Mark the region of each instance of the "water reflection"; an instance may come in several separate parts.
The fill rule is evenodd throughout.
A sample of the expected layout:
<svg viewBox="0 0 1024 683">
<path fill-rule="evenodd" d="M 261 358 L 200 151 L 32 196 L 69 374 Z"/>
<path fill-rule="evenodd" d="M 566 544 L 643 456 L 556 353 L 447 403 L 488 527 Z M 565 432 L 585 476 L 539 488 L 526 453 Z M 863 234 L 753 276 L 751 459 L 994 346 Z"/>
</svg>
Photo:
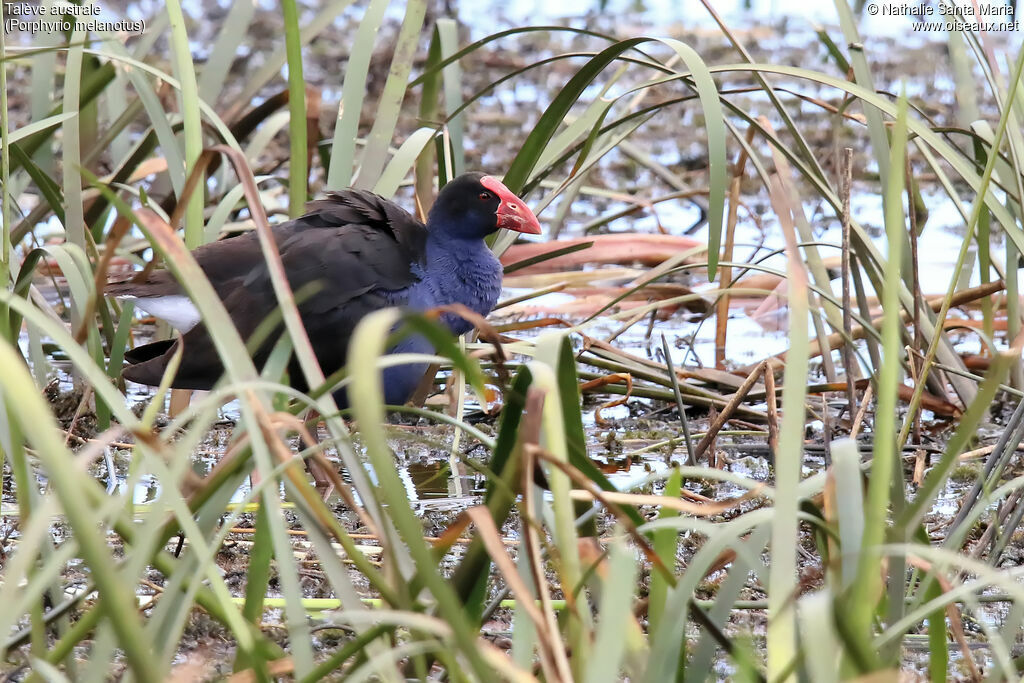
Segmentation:
<svg viewBox="0 0 1024 683">
<path fill-rule="evenodd" d="M 406 469 L 419 499 L 445 497 L 450 496 L 449 485 L 449 468 L 447 462 L 437 462 L 419 461 L 408 464 Z"/>
</svg>

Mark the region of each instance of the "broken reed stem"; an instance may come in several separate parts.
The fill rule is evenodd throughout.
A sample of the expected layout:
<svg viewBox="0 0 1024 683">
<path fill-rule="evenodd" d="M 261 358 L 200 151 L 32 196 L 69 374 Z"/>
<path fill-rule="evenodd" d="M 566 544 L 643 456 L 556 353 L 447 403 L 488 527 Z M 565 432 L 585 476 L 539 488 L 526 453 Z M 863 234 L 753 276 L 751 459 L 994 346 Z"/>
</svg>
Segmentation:
<svg viewBox="0 0 1024 683">
<path fill-rule="evenodd" d="M 865 416 L 867 407 L 870 403 L 873 393 L 873 386 L 869 383 L 866 388 L 859 409 L 851 427 L 850 438 L 856 441 L 856 439 Z"/>
<path fill-rule="evenodd" d="M 917 213 L 914 201 L 914 189 L 911 164 L 909 154 L 905 156 L 906 189 L 910 227 L 910 241 L 912 268 L 913 306 L 913 353 L 908 353 L 908 363 L 916 383 L 923 367 L 923 358 L 918 360 L 918 352 L 922 349 L 923 341 L 920 325 L 920 316 L 922 303 L 919 275 L 919 263 Z M 916 444 L 921 444 L 921 406 L 913 414 L 913 439 Z"/>
<path fill-rule="evenodd" d="M 755 126 L 749 126 L 746 135 L 747 146 L 742 147 L 733 170 L 733 174 L 729 190 L 729 204 L 725 240 L 721 258 L 722 264 L 719 271 L 719 280 L 724 290 L 731 282 L 731 266 L 727 265 L 733 261 L 735 230 L 738 217 L 741 184 L 748 158 L 747 149 L 753 142 L 755 134 Z M 715 367 L 724 370 L 729 309 L 729 295 L 727 291 L 718 301 L 716 308 Z"/>
<path fill-rule="evenodd" d="M 81 396 L 70 424 L 65 432 L 65 436 L 64 445 L 67 446 L 71 436 L 74 432 L 79 419 L 87 407 L 93 395 L 94 390 L 92 386 L 87 384 L 84 388 Z"/>
<path fill-rule="evenodd" d="M 663 332 L 661 336 L 663 354 L 664 354 L 666 367 L 673 386 L 673 389 L 681 424 L 687 450 L 687 461 L 689 466 L 696 466 L 692 437 L 679 384 L 680 381 L 673 364 L 668 343 Z"/>
<path fill-rule="evenodd" d="M 996 523 L 989 524 L 970 552 L 970 556 L 976 559 L 981 558 L 987 550 L 993 561 L 998 561 L 1001 550 L 996 548 L 997 535 L 1005 537 L 1005 524 L 1012 514 L 1017 511 L 1021 503 L 1022 490 L 1018 489 L 1011 493 L 999 507 L 996 514 Z"/>
<path fill-rule="evenodd" d="M 851 253 L 850 236 L 851 228 L 850 203 L 852 183 L 852 148 L 846 147 L 841 167 L 842 177 L 841 187 L 842 201 L 842 246 L 841 251 L 843 327 L 847 339 L 843 346 L 843 361 L 846 373 L 847 394 L 849 416 L 853 417 L 857 411 L 854 369 L 855 363 L 853 348 L 851 299 L 850 294 L 850 283 Z"/>
<path fill-rule="evenodd" d="M 829 410 L 828 399 L 827 393 L 823 392 L 820 397 L 822 406 L 823 436 L 824 455 L 823 456 L 825 467 L 831 466 L 832 460 L 831 455 L 832 427 Z"/>
<path fill-rule="evenodd" d="M 729 205 L 725 239 L 721 259 L 719 275 L 723 288 L 731 282 L 731 266 L 727 265 L 732 262 L 733 256 L 735 227 L 737 219 L 741 179 L 740 174 L 742 170 L 738 169 L 730 184 L 729 197 Z M 715 367 L 719 369 L 725 369 L 726 345 L 729 310 L 729 295 L 727 291 L 720 297 L 716 306 Z"/>
<path fill-rule="evenodd" d="M 767 360 L 758 364 L 736 391 L 717 417 L 709 427 L 707 432 L 695 448 L 694 455 L 695 460 L 700 458 L 717 435 L 732 416 L 738 407 L 744 400 L 759 377 L 764 377 L 771 372 Z"/>
<path fill-rule="evenodd" d="M 774 373 L 769 369 L 764 372 L 764 380 L 766 395 L 769 451 L 773 459 L 778 455 L 779 435 L 778 404 Z"/>
<path fill-rule="evenodd" d="M 919 380 L 918 354 L 910 345 L 906 345 L 905 349 L 907 356 L 910 377 L 915 387 Z M 914 443 L 920 445 L 920 419 L 921 407 L 915 413 L 914 419 L 915 423 L 914 430 Z"/>
<path fill-rule="evenodd" d="M 621 326 L 610 334 L 604 341 L 609 344 L 622 334 L 630 329 L 634 325 L 648 315 L 648 311 L 642 310 L 634 315 Z"/>
</svg>

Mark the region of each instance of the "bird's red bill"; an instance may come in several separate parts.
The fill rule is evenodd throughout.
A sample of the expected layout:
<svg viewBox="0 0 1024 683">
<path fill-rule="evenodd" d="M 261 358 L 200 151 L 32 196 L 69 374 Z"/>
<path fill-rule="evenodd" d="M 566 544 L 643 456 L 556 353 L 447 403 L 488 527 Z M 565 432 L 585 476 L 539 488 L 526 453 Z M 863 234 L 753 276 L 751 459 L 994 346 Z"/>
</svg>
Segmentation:
<svg viewBox="0 0 1024 683">
<path fill-rule="evenodd" d="M 494 193 L 500 200 L 497 212 L 497 227 L 527 234 L 541 234 L 541 227 L 537 218 L 528 206 L 502 183 L 498 180 L 490 176 L 484 176 L 480 181 L 483 186 Z"/>
</svg>

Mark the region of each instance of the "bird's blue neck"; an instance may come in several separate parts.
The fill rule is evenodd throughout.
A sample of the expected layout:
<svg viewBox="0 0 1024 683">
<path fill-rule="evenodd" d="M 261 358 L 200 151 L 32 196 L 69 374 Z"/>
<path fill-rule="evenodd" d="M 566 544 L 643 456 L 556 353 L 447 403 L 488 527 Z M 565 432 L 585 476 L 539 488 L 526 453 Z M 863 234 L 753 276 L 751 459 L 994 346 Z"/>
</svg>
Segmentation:
<svg viewBox="0 0 1024 683">
<path fill-rule="evenodd" d="M 432 258 L 441 258 L 445 256 L 456 256 L 459 260 L 472 259 L 485 259 L 491 253 L 485 241 L 480 238 L 468 238 L 451 235 L 445 232 L 435 231 L 429 233 L 426 242 L 428 265 Z M 484 264 L 487 261 L 479 261 Z"/>
<path fill-rule="evenodd" d="M 482 316 L 486 316 L 494 306 L 500 293 L 502 278 L 502 267 L 483 239 L 454 237 L 440 230 L 429 234 L 426 244 L 426 254 L 423 277 L 419 285 L 426 288 L 420 294 L 429 296 L 430 301 L 423 301 L 428 307 L 453 303 L 461 303 Z M 455 334 L 461 334 L 472 328 L 471 324 L 456 316 L 445 314 L 443 320 Z"/>
</svg>

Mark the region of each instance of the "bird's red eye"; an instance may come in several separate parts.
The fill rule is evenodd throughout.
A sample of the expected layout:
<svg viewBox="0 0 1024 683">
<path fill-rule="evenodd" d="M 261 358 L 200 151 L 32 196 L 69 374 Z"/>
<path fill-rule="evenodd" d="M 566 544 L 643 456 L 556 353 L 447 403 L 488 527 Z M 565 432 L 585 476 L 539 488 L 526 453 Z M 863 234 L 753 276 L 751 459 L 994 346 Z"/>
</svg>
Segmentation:
<svg viewBox="0 0 1024 683">
<path fill-rule="evenodd" d="M 493 198 L 493 195 L 489 192 L 481 192 L 479 195 L 479 199 L 482 201 L 488 201 Z"/>
</svg>

